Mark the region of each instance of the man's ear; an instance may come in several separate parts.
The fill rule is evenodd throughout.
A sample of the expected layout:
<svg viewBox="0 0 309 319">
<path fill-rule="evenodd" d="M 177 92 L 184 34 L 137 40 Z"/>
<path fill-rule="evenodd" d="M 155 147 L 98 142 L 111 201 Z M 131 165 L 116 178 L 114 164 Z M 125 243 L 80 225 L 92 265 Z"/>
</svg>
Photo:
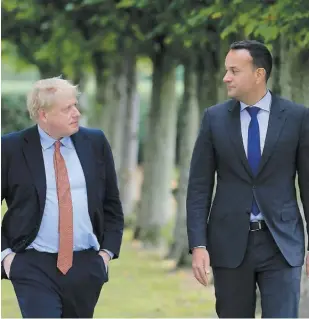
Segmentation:
<svg viewBox="0 0 309 319">
<path fill-rule="evenodd" d="M 257 68 L 256 71 L 256 76 L 257 82 L 258 84 L 262 82 L 266 81 L 266 70 L 263 68 Z"/>
<path fill-rule="evenodd" d="M 48 118 L 48 112 L 45 111 L 47 110 L 45 110 L 41 108 L 41 109 L 38 110 L 38 119 L 43 122 L 46 123 Z"/>
</svg>

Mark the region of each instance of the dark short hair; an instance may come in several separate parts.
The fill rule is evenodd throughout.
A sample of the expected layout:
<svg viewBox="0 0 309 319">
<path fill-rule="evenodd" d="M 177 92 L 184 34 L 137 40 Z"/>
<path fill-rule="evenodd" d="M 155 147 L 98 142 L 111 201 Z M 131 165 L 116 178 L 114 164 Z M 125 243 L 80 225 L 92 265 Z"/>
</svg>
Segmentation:
<svg viewBox="0 0 309 319">
<path fill-rule="evenodd" d="M 264 68 L 266 72 L 266 82 L 269 78 L 271 73 L 272 67 L 272 56 L 270 52 L 266 46 L 262 43 L 254 40 L 245 40 L 241 41 L 238 41 L 231 44 L 230 47 L 231 50 L 238 50 L 243 49 L 248 50 L 253 60 L 253 65 L 257 68 Z"/>
</svg>

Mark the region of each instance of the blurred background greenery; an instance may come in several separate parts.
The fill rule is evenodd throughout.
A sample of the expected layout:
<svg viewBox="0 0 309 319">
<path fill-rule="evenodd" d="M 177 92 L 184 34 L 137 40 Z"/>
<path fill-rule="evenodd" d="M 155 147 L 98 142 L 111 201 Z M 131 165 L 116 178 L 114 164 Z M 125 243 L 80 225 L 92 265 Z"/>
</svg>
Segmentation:
<svg viewBox="0 0 309 319">
<path fill-rule="evenodd" d="M 79 85 L 82 125 L 101 128 L 108 137 L 113 150 L 126 223 L 126 229 L 121 258 L 111 264 L 111 280 L 104 288 L 96 310 L 96 317 L 211 317 L 215 315 L 213 287 L 203 288 L 196 283 L 191 274 L 185 226 L 185 200 L 190 159 L 203 109 L 227 98 L 222 79 L 225 71 L 224 58 L 232 41 L 255 38 L 267 44 L 275 59 L 269 87 L 273 92 L 300 103 L 309 105 L 309 1 L 305 0 L 104 0 L 2 0 L 2 94 L 1 98 L 2 134 L 22 129 L 32 124 L 27 113 L 25 104 L 26 94 L 36 80 L 59 75 Z M 2 317 L 21 317 L 10 281 L 3 281 L 2 286 Z M 308 317 L 309 285 L 304 279 L 302 286 L 301 315 Z"/>
</svg>

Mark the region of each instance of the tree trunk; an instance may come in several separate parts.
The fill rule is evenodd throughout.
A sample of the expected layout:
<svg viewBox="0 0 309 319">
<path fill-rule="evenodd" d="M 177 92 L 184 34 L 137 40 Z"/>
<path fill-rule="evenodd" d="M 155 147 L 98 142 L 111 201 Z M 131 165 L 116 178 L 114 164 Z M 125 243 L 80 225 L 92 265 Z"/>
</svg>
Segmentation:
<svg viewBox="0 0 309 319">
<path fill-rule="evenodd" d="M 111 120 L 111 116 L 110 113 L 112 108 L 110 105 L 110 97 L 109 95 L 111 91 L 111 81 L 110 79 L 111 71 L 107 62 L 107 56 L 102 52 L 98 51 L 93 53 L 92 57 L 94 68 L 96 83 L 95 99 L 96 103 L 94 111 L 91 117 L 91 121 L 93 124 L 93 126 L 100 127 L 104 132 L 109 140 L 109 135 L 108 131 L 109 125 L 108 125 Z"/>
<path fill-rule="evenodd" d="M 287 99 L 292 100 L 292 85 L 293 81 L 292 76 L 292 56 L 291 52 L 292 52 L 290 45 L 285 39 L 286 38 L 282 37 L 280 39 L 280 57 L 281 65 L 280 63 L 281 74 L 280 81 L 281 93 L 283 97 Z"/>
<path fill-rule="evenodd" d="M 126 80 L 127 82 L 126 73 L 127 61 L 122 55 L 120 59 L 116 59 L 113 64 L 112 73 L 110 78 L 111 82 L 110 101 L 109 109 L 111 118 L 109 119 L 109 123 L 108 130 L 110 142 L 114 157 L 117 176 L 119 176 L 121 164 L 124 133 L 125 122 L 126 118 L 127 98 Z"/>
<path fill-rule="evenodd" d="M 274 94 L 281 95 L 281 88 L 280 84 L 281 72 L 281 62 L 280 53 L 281 55 L 280 48 L 280 38 L 279 38 L 274 41 L 273 48 L 273 54 L 272 52 L 273 58 L 273 64 L 272 73 L 270 78 L 268 82 L 268 86 Z"/>
<path fill-rule="evenodd" d="M 137 93 L 136 61 L 136 56 L 132 53 L 128 55 L 128 62 L 126 87 L 127 91 L 127 100 L 124 129 L 123 133 L 122 158 L 119 178 L 120 182 L 120 192 L 124 215 L 126 219 L 133 211 L 134 199 L 134 195 L 136 188 L 136 177 L 135 175 L 137 166 L 138 154 L 138 139 L 139 117 L 139 99 Z"/>
<path fill-rule="evenodd" d="M 293 49 L 293 54 L 291 60 L 291 67 L 292 71 L 291 75 L 292 79 L 291 90 L 292 95 L 291 99 L 293 102 L 300 103 L 304 103 L 304 94 L 302 84 L 303 84 L 303 80 L 304 66 L 302 61 L 301 60 L 301 52 L 294 50 Z M 305 71 L 309 72 L 309 69 Z"/>
<path fill-rule="evenodd" d="M 197 85 L 197 91 L 198 101 L 200 112 L 200 119 L 205 109 L 205 108 L 209 107 L 218 103 L 218 91 L 217 87 L 216 78 L 218 71 L 218 62 L 215 55 L 210 46 L 207 46 L 205 50 L 199 57 L 197 65 L 197 78 L 198 76 Z"/>
<path fill-rule="evenodd" d="M 309 53 L 307 49 L 302 55 L 303 64 L 302 69 L 302 88 L 303 100 L 303 104 L 309 107 Z"/>
<path fill-rule="evenodd" d="M 180 156 L 179 169 L 180 173 L 178 190 L 176 195 L 177 203 L 177 212 L 174 230 L 173 242 L 169 257 L 175 260 L 177 265 L 180 266 L 187 263 L 190 259 L 188 255 L 188 246 L 186 226 L 186 200 L 189 171 L 191 157 L 198 130 L 199 122 L 199 106 L 197 96 L 197 84 L 196 61 L 193 57 L 185 64 L 184 81 L 184 90 L 181 113 L 182 115 L 181 121 L 180 144 Z"/>
<path fill-rule="evenodd" d="M 90 110 L 89 109 L 89 103 L 88 96 L 86 90 L 86 86 L 87 78 L 85 74 L 81 71 L 75 76 L 75 79 L 73 80 L 73 84 L 77 84 L 80 92 L 79 101 L 79 109 L 81 113 L 81 118 L 80 122 L 82 126 L 88 126 L 88 119 Z"/>
<path fill-rule="evenodd" d="M 153 69 L 152 96 L 151 105 L 148 122 L 147 143 L 145 147 L 144 179 L 142 189 L 140 208 L 138 212 L 137 225 L 135 236 L 140 236 L 140 239 L 146 244 L 159 245 L 161 240 L 161 228 L 166 223 L 170 212 L 171 182 L 174 164 L 176 137 L 176 118 L 177 110 L 175 100 L 175 94 L 176 74 L 175 61 L 170 58 L 163 49 L 155 53 L 153 60 Z"/>
<path fill-rule="evenodd" d="M 309 81 L 309 55 L 308 50 L 293 50 L 292 69 L 292 76 L 293 80 L 292 85 L 292 100 L 295 102 L 309 105 L 308 101 Z"/>
<path fill-rule="evenodd" d="M 219 56 L 219 68 L 217 73 L 217 79 L 218 97 L 218 101 L 222 102 L 228 98 L 226 85 L 223 81 L 226 72 L 225 65 L 225 59 L 227 54 L 229 50 L 229 44 L 230 46 L 229 38 L 220 41 Z"/>
</svg>

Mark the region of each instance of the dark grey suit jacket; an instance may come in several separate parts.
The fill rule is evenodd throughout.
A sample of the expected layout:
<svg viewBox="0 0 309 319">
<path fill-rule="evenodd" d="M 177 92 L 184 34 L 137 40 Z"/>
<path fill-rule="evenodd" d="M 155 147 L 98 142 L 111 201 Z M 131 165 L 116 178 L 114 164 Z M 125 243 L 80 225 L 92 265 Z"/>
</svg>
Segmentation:
<svg viewBox="0 0 309 319">
<path fill-rule="evenodd" d="M 304 227 L 297 202 L 296 196 L 295 177 L 298 172 L 298 180 L 308 232 L 309 214 L 309 109 L 305 107 L 273 95 L 268 128 L 266 139 L 258 174 L 254 177 L 251 171 L 242 142 L 240 118 L 240 103 L 234 100 L 213 106 L 205 110 L 199 134 L 194 149 L 191 163 L 187 199 L 187 227 L 190 251 L 193 247 L 204 245 L 209 250 L 211 266 L 233 268 L 238 266 L 242 261 L 245 253 L 249 231 L 250 214 L 253 196 L 255 197 L 276 243 L 289 264 L 293 266 L 299 266 L 303 264 L 305 251 L 304 234 Z M 213 193 L 215 176 L 217 180 L 214 200 Z"/>
</svg>

